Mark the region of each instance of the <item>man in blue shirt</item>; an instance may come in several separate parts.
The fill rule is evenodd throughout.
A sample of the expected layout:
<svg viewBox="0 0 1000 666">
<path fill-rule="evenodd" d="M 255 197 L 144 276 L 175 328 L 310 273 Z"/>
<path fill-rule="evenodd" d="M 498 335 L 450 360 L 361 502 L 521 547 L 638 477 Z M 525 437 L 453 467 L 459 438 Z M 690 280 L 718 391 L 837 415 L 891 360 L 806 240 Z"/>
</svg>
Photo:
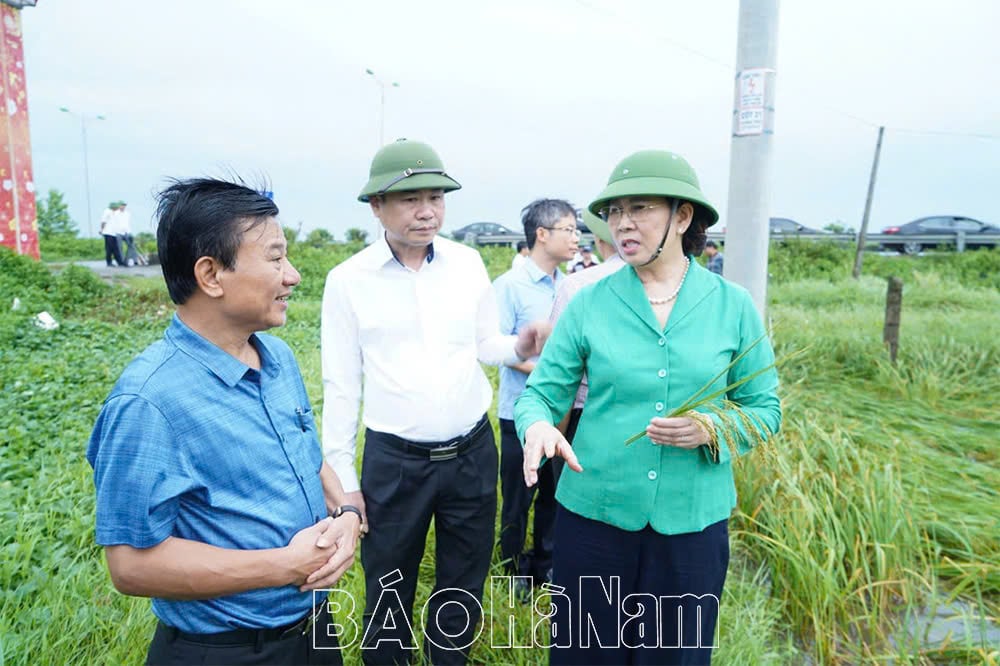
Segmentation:
<svg viewBox="0 0 1000 666">
<path fill-rule="evenodd" d="M 288 260 L 286 243 L 273 201 L 244 185 L 209 179 L 177 181 L 159 195 L 158 252 L 167 288 L 178 309 L 163 338 L 148 347 L 125 369 L 102 408 L 89 443 L 87 457 L 93 467 L 97 498 L 96 539 L 104 548 L 113 584 L 123 594 L 153 598 L 152 608 L 159 621 L 147 658 L 149 664 L 342 663 L 336 640 L 327 639 L 325 602 L 314 615 L 312 590 L 329 588 L 352 565 L 361 512 L 344 504 L 340 481 L 323 461 L 308 397 L 293 353 L 282 340 L 258 332 L 285 324 L 288 299 L 301 277 Z"/>
<path fill-rule="evenodd" d="M 704 252 L 707 258 L 706 266 L 709 271 L 721 275 L 723 274 L 724 260 L 724 255 L 720 252 L 716 243 L 709 239 L 705 244 Z"/>
<path fill-rule="evenodd" d="M 523 457 L 521 444 L 517 437 L 513 420 L 514 402 L 524 389 L 526 380 L 538 359 L 532 358 L 515 365 L 501 366 L 498 408 L 501 436 L 501 482 L 502 496 L 500 549 L 509 574 L 531 578 L 539 584 L 549 579 L 552 554 L 551 536 L 555 511 L 555 483 L 550 465 L 541 469 L 535 502 L 533 548 L 532 553 L 522 553 L 525 541 L 528 514 L 536 488 L 527 488 L 523 480 Z M 522 210 L 522 223 L 530 252 L 526 261 L 497 278 L 494 283 L 500 314 L 502 333 L 515 334 L 528 323 L 549 317 L 557 290 L 565 276 L 558 265 L 572 259 L 577 250 L 580 235 L 576 226 L 576 210 L 565 200 L 539 199 Z"/>
</svg>

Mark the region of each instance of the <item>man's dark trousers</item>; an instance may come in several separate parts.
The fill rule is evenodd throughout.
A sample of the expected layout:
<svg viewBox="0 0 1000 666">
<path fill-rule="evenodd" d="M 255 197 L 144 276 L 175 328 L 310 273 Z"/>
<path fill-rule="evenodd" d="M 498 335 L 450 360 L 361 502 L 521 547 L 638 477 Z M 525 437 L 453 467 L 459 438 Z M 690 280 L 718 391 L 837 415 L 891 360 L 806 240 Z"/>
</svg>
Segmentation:
<svg viewBox="0 0 1000 666">
<path fill-rule="evenodd" d="M 479 621 L 485 579 L 489 571 L 495 534 L 497 453 L 493 428 L 485 417 L 469 436 L 467 449 L 451 459 L 430 459 L 426 450 L 434 444 L 412 442 L 367 429 L 360 482 L 371 530 L 361 543 L 361 557 L 366 579 L 366 603 L 361 657 L 366 664 L 401 664 L 410 662 L 414 648 L 410 634 L 418 570 L 432 516 L 435 528 L 436 584 L 421 623 L 425 628 L 424 650 L 430 664 L 465 664 Z M 393 623 L 397 629 L 384 628 Z"/>
<path fill-rule="evenodd" d="M 111 266 L 112 258 L 117 262 L 118 266 L 124 266 L 125 263 L 121 253 L 120 243 L 117 236 L 111 235 L 104 235 L 106 262 L 107 266 Z"/>
<path fill-rule="evenodd" d="M 327 635 L 326 626 L 332 621 L 325 603 L 317 616 L 315 625 L 289 630 L 279 637 L 271 630 L 260 631 L 242 630 L 220 634 L 198 636 L 181 633 L 159 622 L 147 655 L 146 666 L 187 666 L 191 664 L 236 665 L 265 664 L 272 666 L 342 666 L 343 661 L 336 637 Z M 242 634 L 237 637 L 229 638 L 231 634 Z"/>
<path fill-rule="evenodd" d="M 553 531 L 556 506 L 555 497 L 555 479 L 551 460 L 538 470 L 538 483 L 531 489 L 525 485 L 523 469 L 523 449 L 517 435 L 513 420 L 500 419 L 501 443 L 501 478 L 502 496 L 500 548 L 501 560 L 508 562 L 508 570 L 517 575 L 534 577 L 537 582 L 544 582 L 548 577 L 552 565 Z M 525 544 L 529 510 L 534 498 L 533 548 L 531 552 L 521 556 Z"/>
</svg>

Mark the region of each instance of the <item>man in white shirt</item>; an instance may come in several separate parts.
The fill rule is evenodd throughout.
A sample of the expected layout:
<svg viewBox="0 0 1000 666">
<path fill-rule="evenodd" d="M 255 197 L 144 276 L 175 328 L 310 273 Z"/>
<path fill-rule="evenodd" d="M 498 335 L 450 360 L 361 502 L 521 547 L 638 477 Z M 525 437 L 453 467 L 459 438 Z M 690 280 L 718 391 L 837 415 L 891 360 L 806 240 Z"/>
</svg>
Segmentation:
<svg viewBox="0 0 1000 666">
<path fill-rule="evenodd" d="M 117 266 L 124 266 L 124 260 L 122 257 L 120 245 L 116 230 L 116 217 L 120 202 L 114 201 L 109 203 L 108 207 L 102 212 L 101 221 L 100 232 L 104 239 L 105 247 L 105 257 L 107 266 L 111 268 L 113 259 Z"/>
<path fill-rule="evenodd" d="M 476 250 L 437 236 L 444 221 L 444 194 L 462 187 L 445 173 L 441 159 L 429 145 L 402 139 L 379 150 L 372 161 L 369 181 L 359 196 L 379 220 L 385 232 L 372 244 L 329 272 L 322 307 L 322 353 L 324 392 L 323 441 L 325 458 L 342 480 L 348 503 L 362 508 L 369 531 L 361 549 L 366 581 L 366 604 L 361 657 L 369 664 L 407 663 L 412 655 L 411 618 L 418 572 L 431 519 L 435 523 L 436 585 L 428 606 L 424 645 L 430 664 L 465 663 L 476 632 L 483 588 L 493 553 L 498 459 L 493 429 L 485 414 L 492 400 L 492 389 L 479 363 L 514 364 L 538 354 L 550 328 L 546 321 L 529 324 L 516 336 L 501 336 L 496 302 L 485 266 Z M 360 483 L 354 470 L 358 409 L 363 397 L 365 442 Z"/>
<path fill-rule="evenodd" d="M 513 269 L 523 264 L 527 259 L 530 253 L 527 241 L 518 241 L 516 245 L 516 253 L 512 259 L 511 268 Z"/>
<path fill-rule="evenodd" d="M 127 208 L 127 202 L 119 200 L 118 205 L 112 216 L 112 227 L 117 238 L 119 247 L 123 250 L 123 256 L 125 260 L 124 266 L 131 266 L 135 264 L 134 256 L 130 259 L 129 254 L 135 255 L 135 251 L 133 247 L 133 238 L 131 232 L 131 215 Z"/>
</svg>

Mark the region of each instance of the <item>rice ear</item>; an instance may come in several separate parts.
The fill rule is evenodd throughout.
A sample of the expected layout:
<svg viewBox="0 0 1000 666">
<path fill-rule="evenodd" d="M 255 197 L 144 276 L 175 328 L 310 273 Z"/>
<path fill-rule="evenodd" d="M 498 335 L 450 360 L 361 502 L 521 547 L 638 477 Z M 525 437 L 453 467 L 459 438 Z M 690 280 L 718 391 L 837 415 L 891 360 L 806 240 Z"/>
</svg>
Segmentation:
<svg viewBox="0 0 1000 666">
<path fill-rule="evenodd" d="M 713 383 L 726 374 L 748 353 L 767 336 L 765 334 L 758 338 L 745 350 L 737 356 L 720 372 L 678 407 L 666 415 L 666 419 L 687 414 L 693 411 L 706 408 L 715 413 L 722 419 L 731 417 L 721 411 L 717 411 L 716 399 L 723 398 L 728 411 L 735 412 L 748 430 L 757 433 L 757 428 L 752 426 L 751 415 L 746 414 L 736 403 L 725 400 L 725 396 L 735 389 L 756 378 L 803 354 L 807 349 L 800 349 L 785 355 L 766 366 L 730 384 L 707 395 L 702 395 L 711 387 Z M 645 429 L 627 439 L 624 443 L 627 447 L 647 434 Z M 727 442 L 732 442 L 734 438 L 726 437 Z M 760 442 L 766 441 L 760 438 Z M 714 452 L 717 453 L 717 446 Z"/>
</svg>

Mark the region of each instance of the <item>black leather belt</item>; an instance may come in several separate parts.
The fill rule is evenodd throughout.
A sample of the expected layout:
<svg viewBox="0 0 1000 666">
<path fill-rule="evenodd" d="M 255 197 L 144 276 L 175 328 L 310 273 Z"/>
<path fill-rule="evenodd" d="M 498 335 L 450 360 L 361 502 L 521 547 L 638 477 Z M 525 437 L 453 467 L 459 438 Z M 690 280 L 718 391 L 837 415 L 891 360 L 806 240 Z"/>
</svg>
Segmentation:
<svg viewBox="0 0 1000 666">
<path fill-rule="evenodd" d="M 391 434 L 378 432 L 379 437 L 389 443 L 402 452 L 419 456 L 435 462 L 446 461 L 456 458 L 471 447 L 484 430 L 491 427 L 488 418 L 485 414 L 473 429 L 466 434 L 443 442 L 413 442 Z"/>
<path fill-rule="evenodd" d="M 308 633 L 318 619 L 323 613 L 327 604 L 323 602 L 315 613 L 309 612 L 301 619 L 291 624 L 273 628 L 247 629 L 237 629 L 223 632 L 206 634 L 196 634 L 184 632 L 161 622 L 160 623 L 171 635 L 171 640 L 181 639 L 191 642 L 207 645 L 260 645 L 264 643 L 276 641 Z"/>
</svg>

